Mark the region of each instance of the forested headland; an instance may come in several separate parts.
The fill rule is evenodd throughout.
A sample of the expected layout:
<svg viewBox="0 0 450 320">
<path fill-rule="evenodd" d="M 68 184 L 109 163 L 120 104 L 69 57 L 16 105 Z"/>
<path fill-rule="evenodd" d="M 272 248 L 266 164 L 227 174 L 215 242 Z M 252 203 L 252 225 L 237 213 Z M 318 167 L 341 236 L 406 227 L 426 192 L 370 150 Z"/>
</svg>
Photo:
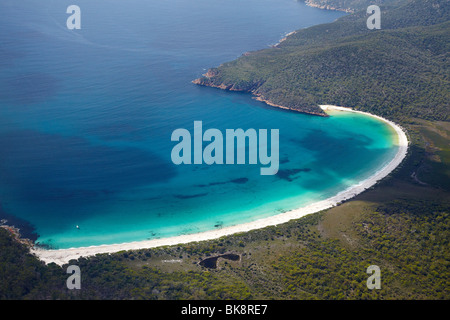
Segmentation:
<svg viewBox="0 0 450 320">
<path fill-rule="evenodd" d="M 275 47 L 248 53 L 233 61 L 227 62 L 216 68 L 212 68 L 201 78 L 193 82 L 197 84 L 231 90 L 249 92 L 270 104 L 277 105 L 301 112 L 325 115 L 318 105 L 327 104 L 349 107 L 368 112 L 400 121 L 415 117 L 432 120 L 448 120 L 450 92 L 448 56 L 450 41 L 449 2 L 445 0 L 413 0 L 409 1 L 379 1 L 386 6 L 381 5 L 381 30 L 368 30 L 366 23 L 368 16 L 365 9 L 343 17 L 332 23 L 315 26 L 297 31 Z M 350 4 L 357 1 L 323 1 Z M 370 1 L 359 1 L 358 10 Z"/>
</svg>

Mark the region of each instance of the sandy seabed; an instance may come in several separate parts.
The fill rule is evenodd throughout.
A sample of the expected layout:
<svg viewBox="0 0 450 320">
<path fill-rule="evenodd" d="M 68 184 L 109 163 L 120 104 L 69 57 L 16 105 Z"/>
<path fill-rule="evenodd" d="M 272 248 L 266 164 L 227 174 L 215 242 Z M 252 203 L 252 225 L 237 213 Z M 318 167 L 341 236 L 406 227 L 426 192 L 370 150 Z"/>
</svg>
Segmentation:
<svg viewBox="0 0 450 320">
<path fill-rule="evenodd" d="M 33 247 L 30 251 L 46 263 L 55 263 L 59 265 L 67 264 L 70 260 L 106 253 L 112 253 L 124 250 L 133 250 L 158 247 L 163 246 L 167 246 L 214 239 L 233 234 L 280 224 L 314 213 L 333 207 L 340 203 L 353 197 L 374 185 L 394 170 L 403 160 L 407 154 L 408 146 L 408 139 L 403 129 L 398 125 L 381 117 L 364 112 L 353 110 L 349 108 L 327 105 L 322 105 L 321 108 L 325 111 L 337 112 L 335 111 L 355 112 L 374 117 L 390 125 L 396 131 L 398 138 L 398 151 L 395 156 L 387 165 L 367 179 L 356 185 L 354 185 L 332 197 L 306 206 L 269 217 L 250 222 L 194 234 L 184 235 L 159 239 L 140 241 L 118 244 L 113 244 L 74 248 L 53 250 L 49 250 Z"/>
</svg>

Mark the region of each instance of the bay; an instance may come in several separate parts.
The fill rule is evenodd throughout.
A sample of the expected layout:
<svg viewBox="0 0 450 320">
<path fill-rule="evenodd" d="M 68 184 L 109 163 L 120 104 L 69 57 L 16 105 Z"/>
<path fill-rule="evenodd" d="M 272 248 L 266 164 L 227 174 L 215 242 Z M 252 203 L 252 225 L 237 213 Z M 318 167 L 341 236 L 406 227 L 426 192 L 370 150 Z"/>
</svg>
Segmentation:
<svg viewBox="0 0 450 320">
<path fill-rule="evenodd" d="M 5 0 L 0 3 L 0 188 L 0 202 L 3 212 L 31 222 L 39 235 L 38 242 L 56 248 L 64 248 L 127 242 L 200 232 L 266 217 L 327 198 L 369 176 L 388 162 L 396 152 L 392 131 L 384 123 L 360 114 L 345 114 L 324 118 L 279 110 L 252 99 L 250 95 L 200 87 L 190 83 L 209 68 L 234 59 L 246 52 L 269 47 L 294 30 L 335 20 L 344 13 L 308 7 L 302 1 L 280 0 L 129 0 L 81 0 L 76 3 L 81 9 L 81 30 L 67 30 L 67 8 L 73 2 L 64 0 L 20 1 Z M 276 176 L 260 176 L 260 165 L 173 165 L 170 156 L 174 143 L 169 139 L 176 128 L 192 130 L 194 121 L 202 121 L 204 129 L 280 129 L 280 170 Z"/>
</svg>

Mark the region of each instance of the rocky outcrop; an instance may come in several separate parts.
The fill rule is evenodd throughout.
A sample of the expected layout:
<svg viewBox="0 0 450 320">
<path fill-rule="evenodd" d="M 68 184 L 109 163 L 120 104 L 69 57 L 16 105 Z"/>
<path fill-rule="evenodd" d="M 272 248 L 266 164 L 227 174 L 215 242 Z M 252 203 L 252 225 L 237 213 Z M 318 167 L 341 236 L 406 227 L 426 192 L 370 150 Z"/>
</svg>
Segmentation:
<svg viewBox="0 0 450 320">
<path fill-rule="evenodd" d="M 344 8 L 331 5 L 327 4 L 321 4 L 314 0 L 306 0 L 305 3 L 308 6 L 322 9 L 329 10 L 341 11 L 349 13 L 354 13 L 355 11 L 354 9 L 350 8 Z"/>
<path fill-rule="evenodd" d="M 253 94 L 255 99 L 265 103 L 268 105 L 279 108 L 298 112 L 325 117 L 329 115 L 323 111 L 318 105 L 298 104 L 283 102 L 278 99 L 271 97 L 270 94 L 262 93 L 260 88 L 265 82 L 250 83 L 229 83 L 222 79 L 219 69 L 215 68 L 212 68 L 200 78 L 193 80 L 192 83 L 203 86 L 211 87 L 231 91 L 247 92 Z"/>
</svg>

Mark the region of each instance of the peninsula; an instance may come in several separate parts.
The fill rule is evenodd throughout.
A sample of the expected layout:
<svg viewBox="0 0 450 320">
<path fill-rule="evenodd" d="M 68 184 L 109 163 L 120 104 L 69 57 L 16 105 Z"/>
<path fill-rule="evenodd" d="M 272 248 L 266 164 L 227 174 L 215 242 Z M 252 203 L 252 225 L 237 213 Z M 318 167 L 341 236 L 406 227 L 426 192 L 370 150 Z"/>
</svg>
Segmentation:
<svg viewBox="0 0 450 320">
<path fill-rule="evenodd" d="M 447 80 L 448 72 L 444 56 L 448 52 L 450 28 L 448 2 L 444 0 L 427 1 L 415 0 L 407 1 L 384 1 L 382 8 L 382 30 L 369 30 L 366 26 L 367 12 L 361 9 L 369 1 L 346 1 L 346 3 L 358 2 L 357 11 L 353 14 L 341 18 L 332 23 L 318 25 L 294 32 L 274 47 L 244 54 L 239 58 L 208 70 L 203 76 L 193 81 L 194 84 L 232 91 L 250 92 L 258 99 L 272 106 L 320 116 L 328 116 L 318 105 L 323 104 L 340 105 L 401 121 L 409 117 L 419 117 L 431 120 L 448 120 L 449 111 L 450 87 Z M 316 0 L 307 3 L 320 5 L 336 1 Z"/>
</svg>

